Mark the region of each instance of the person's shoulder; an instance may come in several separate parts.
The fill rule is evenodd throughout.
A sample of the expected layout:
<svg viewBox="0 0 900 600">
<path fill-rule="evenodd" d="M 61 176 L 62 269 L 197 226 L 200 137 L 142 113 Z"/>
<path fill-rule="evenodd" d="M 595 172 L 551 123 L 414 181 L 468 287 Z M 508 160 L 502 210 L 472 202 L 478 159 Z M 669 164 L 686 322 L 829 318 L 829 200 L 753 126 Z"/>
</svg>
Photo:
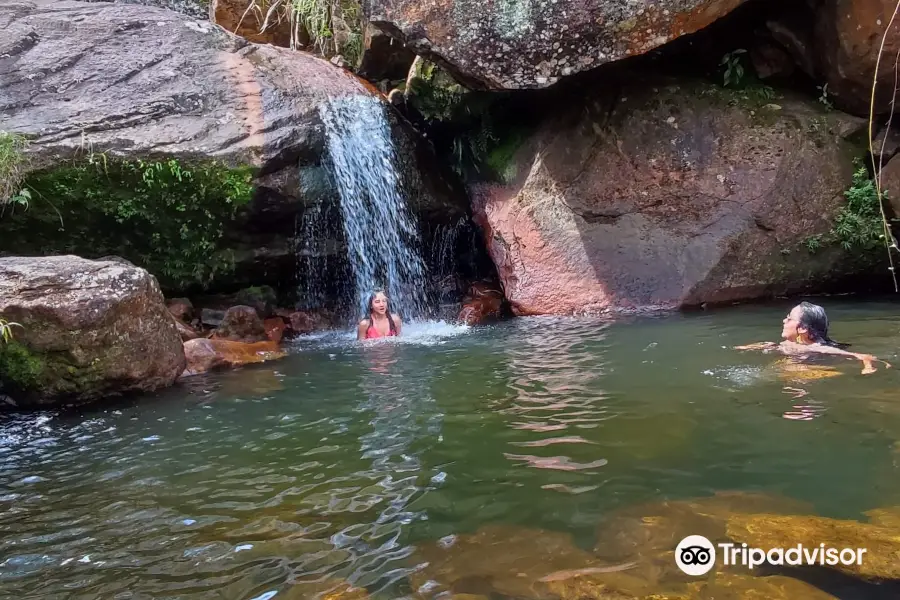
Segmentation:
<svg viewBox="0 0 900 600">
<path fill-rule="evenodd" d="M 398 325 L 402 323 L 400 316 L 392 313 L 391 316 L 395 324 Z"/>
<path fill-rule="evenodd" d="M 360 320 L 358 324 L 358 327 L 368 327 L 369 323 L 369 319 L 365 318 L 361 320 Z"/>
</svg>

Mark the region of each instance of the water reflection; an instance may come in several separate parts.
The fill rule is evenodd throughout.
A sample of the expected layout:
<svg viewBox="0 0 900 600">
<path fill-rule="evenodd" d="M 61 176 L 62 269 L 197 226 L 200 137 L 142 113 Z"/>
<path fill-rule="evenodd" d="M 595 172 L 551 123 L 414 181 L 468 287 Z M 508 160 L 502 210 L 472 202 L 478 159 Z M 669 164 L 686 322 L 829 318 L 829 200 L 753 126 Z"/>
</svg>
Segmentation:
<svg viewBox="0 0 900 600">
<path fill-rule="evenodd" d="M 557 450 L 567 450 L 587 458 L 576 460 L 569 455 L 539 456 L 509 452 L 503 455 L 508 459 L 533 468 L 567 471 L 589 470 L 604 466 L 608 462 L 594 450 L 570 450 L 580 445 L 592 445 L 576 431 L 596 428 L 597 424 L 611 417 L 605 402 L 607 395 L 599 384 L 605 372 L 603 357 L 605 334 L 610 322 L 591 320 L 532 319 L 516 341 L 507 346 L 509 384 L 513 391 L 510 403 L 498 411 L 513 418 L 508 425 L 515 430 L 532 433 L 525 439 L 516 439 L 509 442 L 513 446 L 536 448 L 553 446 Z M 547 488 L 568 491 L 568 486 Z"/>
</svg>

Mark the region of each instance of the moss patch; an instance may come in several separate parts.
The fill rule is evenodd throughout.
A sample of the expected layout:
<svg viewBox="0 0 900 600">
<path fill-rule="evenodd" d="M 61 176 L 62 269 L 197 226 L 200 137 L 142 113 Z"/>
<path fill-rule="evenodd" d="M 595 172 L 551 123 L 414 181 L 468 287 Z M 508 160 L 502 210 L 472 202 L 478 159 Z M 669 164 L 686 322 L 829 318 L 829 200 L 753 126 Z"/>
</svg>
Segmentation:
<svg viewBox="0 0 900 600">
<path fill-rule="evenodd" d="M 154 161 L 112 159 L 102 155 L 93 155 L 87 158 L 32 173 L 24 180 L 24 188 L 30 191 L 31 201 L 27 209 L 15 206 L 8 208 L 0 219 L 0 251 L 24 255 L 43 255 L 69 253 L 91 258 L 113 255 L 121 256 L 156 275 L 165 290 L 203 289 L 217 274 L 233 270 L 233 259 L 222 243 L 226 224 L 234 219 L 238 208 L 251 200 L 253 171 L 250 167 L 230 168 L 218 162 L 183 163 L 173 159 Z"/>
<path fill-rule="evenodd" d="M 11 341 L 7 343 L 0 343 L 0 380 L 4 385 L 4 390 L 8 385 L 14 390 L 25 391 L 39 388 L 46 368 L 46 363 L 42 358 L 32 353 L 23 345 L 15 341 Z"/>
</svg>

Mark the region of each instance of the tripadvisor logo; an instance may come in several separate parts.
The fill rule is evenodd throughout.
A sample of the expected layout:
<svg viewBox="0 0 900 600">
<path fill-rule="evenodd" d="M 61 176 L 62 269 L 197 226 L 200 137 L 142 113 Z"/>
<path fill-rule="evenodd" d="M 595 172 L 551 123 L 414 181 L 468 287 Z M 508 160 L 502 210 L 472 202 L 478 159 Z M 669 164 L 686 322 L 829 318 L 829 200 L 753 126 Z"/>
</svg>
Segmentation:
<svg viewBox="0 0 900 600">
<path fill-rule="evenodd" d="M 694 576 L 704 575 L 711 570 L 715 563 L 716 557 L 715 547 L 707 538 L 697 535 L 692 535 L 683 539 L 676 548 L 675 554 L 676 564 L 684 573 Z"/>
<path fill-rule="evenodd" d="M 751 568 L 765 564 L 776 566 L 791 565 L 789 566 L 861 565 L 866 548 L 832 548 L 822 544 L 812 547 L 805 547 L 801 544 L 788 548 L 772 548 L 767 551 L 757 548 L 750 548 L 747 544 L 719 543 L 723 566 L 740 565 Z M 717 556 L 716 547 L 707 538 L 697 535 L 689 535 L 676 546 L 675 559 L 677 566 L 685 573 L 692 576 L 699 576 L 708 573 L 715 565 Z"/>
</svg>

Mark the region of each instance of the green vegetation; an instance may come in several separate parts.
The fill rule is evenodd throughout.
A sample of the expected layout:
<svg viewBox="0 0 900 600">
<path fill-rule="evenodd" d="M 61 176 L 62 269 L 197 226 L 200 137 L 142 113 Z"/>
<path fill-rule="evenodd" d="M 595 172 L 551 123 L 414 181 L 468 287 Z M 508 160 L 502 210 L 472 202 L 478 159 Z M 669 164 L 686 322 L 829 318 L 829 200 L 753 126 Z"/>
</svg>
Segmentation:
<svg viewBox="0 0 900 600">
<path fill-rule="evenodd" d="M 20 390 L 40 389 L 42 383 L 46 365 L 41 358 L 31 353 L 24 345 L 12 341 L 5 344 L 0 345 L 0 377 L 5 382 Z"/>
<path fill-rule="evenodd" d="M 742 62 L 742 56 L 748 52 L 744 49 L 737 49 L 723 55 L 719 65 L 723 68 L 723 85 L 726 87 L 739 87 L 743 85 L 745 77 L 745 69 Z"/>
<path fill-rule="evenodd" d="M 6 204 L 13 203 L 27 207 L 30 194 L 28 190 L 22 188 L 22 181 L 27 161 L 24 152 L 27 146 L 27 140 L 22 136 L 0 130 L 0 215 Z"/>
<path fill-rule="evenodd" d="M 454 80 L 448 73 L 433 63 L 426 61 L 421 61 L 420 65 L 409 82 L 409 88 L 404 90 L 413 107 L 429 121 L 447 121 L 466 116 L 472 112 L 466 105 L 466 101 L 474 94 Z"/>
<path fill-rule="evenodd" d="M 858 169 L 854 172 L 851 187 L 843 193 L 847 201 L 836 217 L 832 229 L 827 233 L 809 237 L 804 243 L 811 253 L 826 245 L 837 244 L 847 250 L 871 251 L 884 244 L 884 231 L 880 203 L 874 181 L 870 179 L 866 167 L 858 165 Z"/>
<path fill-rule="evenodd" d="M 292 25 L 292 47 L 296 49 L 300 44 L 299 30 L 303 31 L 308 39 L 307 48 L 318 53 L 327 58 L 340 54 L 350 65 L 357 66 L 362 56 L 364 19 L 360 0 L 290 0 L 283 4 L 279 2 L 271 3 L 271 7 L 264 7 L 267 14 L 266 23 L 271 17 L 270 12 L 275 9 L 282 11 L 283 18 L 287 18 Z M 252 6 L 268 3 L 255 0 Z"/>
<path fill-rule="evenodd" d="M 432 135 L 437 138 L 436 144 L 443 150 L 449 163 L 459 176 L 464 178 L 507 179 L 510 175 L 509 166 L 516 151 L 531 132 L 531 128 L 519 126 L 514 121 L 516 111 L 506 110 L 507 95 L 495 92 L 488 93 L 471 91 L 458 83 L 450 74 L 433 63 L 424 60 L 409 82 L 409 88 L 405 90 L 410 104 L 427 122 Z"/>
<path fill-rule="evenodd" d="M 4 343 L 10 343 L 13 339 L 13 327 L 22 327 L 20 324 L 13 322 L 8 321 L 0 317 L 0 340 Z"/>
<path fill-rule="evenodd" d="M 234 218 L 239 207 L 249 202 L 252 194 L 252 170 L 248 167 L 233 169 L 216 162 L 185 164 L 173 159 L 160 161 L 122 160 L 94 154 L 86 159 L 31 173 L 23 183 L 33 199 L 29 210 L 8 210 L 0 222 L 0 249 L 19 253 L 48 254 L 70 253 L 92 258 L 110 255 L 121 256 L 156 275 L 164 289 L 204 288 L 216 275 L 233 269 L 232 255 L 222 245 L 225 225 Z"/>
</svg>

